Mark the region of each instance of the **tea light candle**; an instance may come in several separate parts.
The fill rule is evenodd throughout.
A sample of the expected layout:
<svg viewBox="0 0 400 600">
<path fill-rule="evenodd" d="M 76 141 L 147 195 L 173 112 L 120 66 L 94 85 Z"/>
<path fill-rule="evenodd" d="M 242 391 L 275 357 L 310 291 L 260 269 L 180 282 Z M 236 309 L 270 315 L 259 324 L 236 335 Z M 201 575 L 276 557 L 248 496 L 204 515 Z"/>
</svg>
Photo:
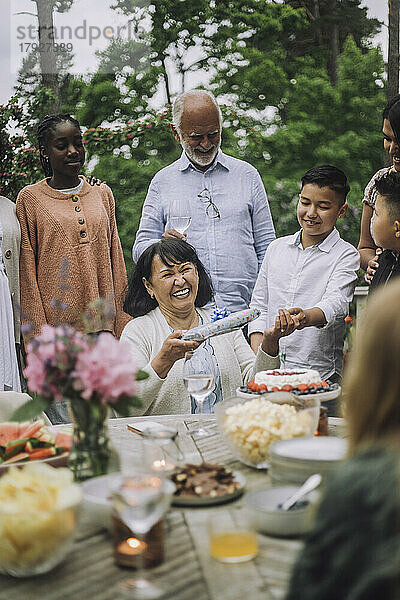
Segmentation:
<svg viewBox="0 0 400 600">
<path fill-rule="evenodd" d="M 129 556 L 135 556 L 144 553 L 147 547 L 146 543 L 134 537 L 131 537 L 120 543 L 117 547 L 117 552 L 124 555 Z"/>
</svg>

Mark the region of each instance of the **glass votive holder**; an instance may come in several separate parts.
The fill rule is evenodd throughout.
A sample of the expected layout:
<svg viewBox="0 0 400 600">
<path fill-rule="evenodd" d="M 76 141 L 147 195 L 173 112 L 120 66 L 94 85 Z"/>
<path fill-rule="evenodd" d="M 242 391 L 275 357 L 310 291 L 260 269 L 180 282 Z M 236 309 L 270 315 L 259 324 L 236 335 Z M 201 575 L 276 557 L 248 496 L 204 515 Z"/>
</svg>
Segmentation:
<svg viewBox="0 0 400 600">
<path fill-rule="evenodd" d="M 162 563 L 164 559 L 164 523 L 162 518 L 150 529 L 148 533 L 142 536 L 136 536 L 114 511 L 112 517 L 113 544 L 115 564 L 131 568 L 141 568 L 142 564 L 146 568 L 154 567 Z M 141 561 L 143 557 L 143 564 Z"/>
<path fill-rule="evenodd" d="M 162 477 L 169 477 L 182 462 L 183 456 L 178 446 L 177 435 L 177 430 L 166 428 L 163 430 L 159 430 L 152 431 L 151 429 L 143 431 L 143 443 L 142 447 L 144 464 L 149 472 L 153 472 Z"/>
<path fill-rule="evenodd" d="M 209 548 L 211 556 L 217 560 L 224 563 L 238 563 L 248 561 L 254 558 L 258 552 L 258 542 L 256 533 L 249 520 L 244 513 L 236 515 L 234 519 L 230 513 L 219 512 L 210 517 L 208 525 L 209 529 Z"/>
</svg>

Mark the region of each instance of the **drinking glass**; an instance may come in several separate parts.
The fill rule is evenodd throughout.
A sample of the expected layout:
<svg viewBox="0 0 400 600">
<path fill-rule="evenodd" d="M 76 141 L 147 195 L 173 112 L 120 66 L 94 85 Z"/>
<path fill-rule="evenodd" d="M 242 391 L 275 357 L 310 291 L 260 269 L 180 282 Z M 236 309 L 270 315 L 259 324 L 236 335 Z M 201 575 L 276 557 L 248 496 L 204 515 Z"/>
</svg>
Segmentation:
<svg viewBox="0 0 400 600">
<path fill-rule="evenodd" d="M 121 597 L 141 599 L 147 599 L 158 598 L 164 591 L 144 577 L 144 553 L 147 547 L 144 537 L 168 510 L 175 487 L 172 482 L 152 474 L 141 473 L 132 475 L 122 476 L 118 486 L 114 491 L 112 498 L 114 511 L 135 537 L 128 539 L 125 543 L 129 544 L 130 540 L 135 540 L 135 548 L 138 558 L 138 565 L 137 576 L 123 582 L 120 589 Z"/>
<path fill-rule="evenodd" d="M 191 223 L 191 217 L 189 214 L 188 208 L 185 202 L 183 202 L 180 198 L 176 197 L 171 200 L 169 208 L 169 219 L 170 227 L 174 229 L 183 235 L 189 227 Z"/>
<path fill-rule="evenodd" d="M 215 367 L 211 356 L 206 352 L 191 351 L 186 353 L 183 368 L 183 378 L 184 384 L 189 393 L 197 401 L 199 418 L 198 423 L 198 428 L 191 432 L 195 437 L 204 437 L 212 435 L 212 431 L 206 428 L 203 424 L 203 403 L 205 399 L 214 388 L 216 379 Z"/>
<path fill-rule="evenodd" d="M 250 560 L 256 556 L 258 552 L 258 542 L 256 534 L 248 516 L 240 511 L 239 514 L 232 516 L 231 512 L 219 512 L 211 516 L 208 521 L 209 537 L 209 548 L 211 556 L 217 560 L 224 563 L 235 563 L 244 562 Z"/>
</svg>

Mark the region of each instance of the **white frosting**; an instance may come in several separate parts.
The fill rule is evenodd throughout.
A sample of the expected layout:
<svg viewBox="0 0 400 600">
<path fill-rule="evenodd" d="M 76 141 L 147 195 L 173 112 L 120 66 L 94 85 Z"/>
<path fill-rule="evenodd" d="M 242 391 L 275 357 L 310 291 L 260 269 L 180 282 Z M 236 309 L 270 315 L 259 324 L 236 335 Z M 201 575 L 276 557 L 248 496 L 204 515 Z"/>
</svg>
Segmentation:
<svg viewBox="0 0 400 600">
<path fill-rule="evenodd" d="M 255 376 L 254 380 L 256 384 L 265 384 L 270 389 L 273 387 L 281 387 L 288 384 L 294 387 L 300 384 L 308 384 L 321 382 L 321 377 L 317 370 L 309 370 L 298 368 L 300 369 L 278 369 L 258 372 Z M 274 373 L 280 373 L 278 374 L 272 374 Z"/>
</svg>

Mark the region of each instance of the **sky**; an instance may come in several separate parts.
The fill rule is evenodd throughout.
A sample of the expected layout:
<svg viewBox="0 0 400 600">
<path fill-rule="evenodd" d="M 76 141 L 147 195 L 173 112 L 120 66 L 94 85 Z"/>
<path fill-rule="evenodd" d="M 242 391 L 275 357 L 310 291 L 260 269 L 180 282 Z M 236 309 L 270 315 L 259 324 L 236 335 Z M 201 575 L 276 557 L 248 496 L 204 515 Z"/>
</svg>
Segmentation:
<svg viewBox="0 0 400 600">
<path fill-rule="evenodd" d="M 59 43 L 72 44 L 74 56 L 73 74 L 87 74 L 94 71 L 97 63 L 96 50 L 102 50 L 107 46 L 109 38 L 117 35 L 120 26 L 119 36 L 127 39 L 130 33 L 125 26 L 125 20 L 110 8 L 114 0 L 75 0 L 72 8 L 68 13 L 55 15 L 55 24 L 56 32 L 59 37 Z M 36 4 L 31 0 L 0 0 L 0 104 L 6 102 L 12 94 L 17 72 L 22 60 L 29 48 L 29 44 L 34 43 L 33 29 L 37 21 L 32 13 L 36 13 Z M 387 23 L 387 2 L 383 0 L 364 0 L 362 5 L 368 7 L 369 15 Z M 382 27 L 383 31 L 373 41 L 374 45 L 380 44 L 383 50 L 385 59 L 387 58 L 387 27 Z"/>
</svg>

